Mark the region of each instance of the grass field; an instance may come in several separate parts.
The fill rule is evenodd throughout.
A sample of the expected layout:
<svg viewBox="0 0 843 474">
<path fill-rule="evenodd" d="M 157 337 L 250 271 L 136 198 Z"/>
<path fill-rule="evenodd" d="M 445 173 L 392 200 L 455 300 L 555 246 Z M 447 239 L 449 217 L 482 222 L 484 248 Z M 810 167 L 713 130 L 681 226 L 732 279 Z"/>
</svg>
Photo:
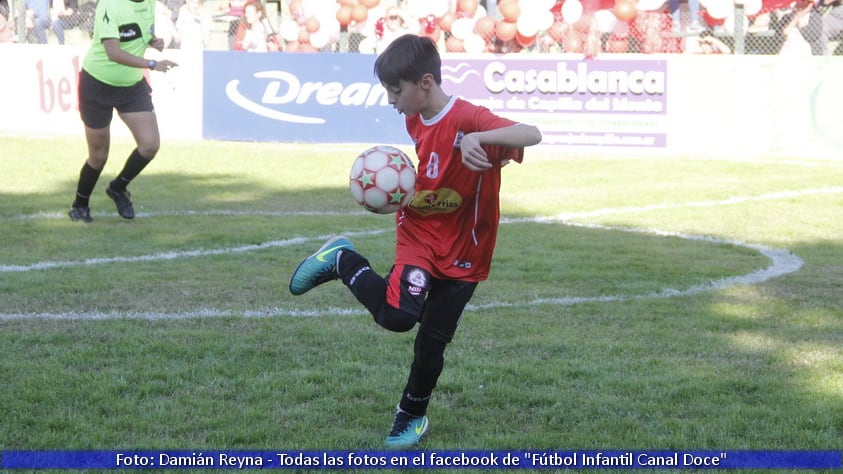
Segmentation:
<svg viewBox="0 0 843 474">
<path fill-rule="evenodd" d="M 408 371 L 414 333 L 394 334 L 378 328 L 342 285 L 334 282 L 298 298 L 286 291 L 292 268 L 331 234 L 345 233 L 382 273 L 392 261 L 392 217 L 366 214 L 353 202 L 347 188 L 347 168 L 364 145 L 327 146 L 204 142 L 165 142 L 158 157 L 130 187 L 139 216 L 131 222 L 119 218 L 103 186 L 118 172 L 132 144 L 118 140 L 92 200 L 93 225 L 74 223 L 66 217 L 86 150 L 82 138 L 3 138 L 0 180 L 0 449 L 380 449 Z M 843 437 L 843 161 L 621 157 L 529 150 L 524 164 L 505 168 L 502 205 L 504 220 L 490 280 L 481 285 L 446 356 L 446 367 L 430 408 L 431 430 L 424 449 L 841 449 Z"/>
</svg>

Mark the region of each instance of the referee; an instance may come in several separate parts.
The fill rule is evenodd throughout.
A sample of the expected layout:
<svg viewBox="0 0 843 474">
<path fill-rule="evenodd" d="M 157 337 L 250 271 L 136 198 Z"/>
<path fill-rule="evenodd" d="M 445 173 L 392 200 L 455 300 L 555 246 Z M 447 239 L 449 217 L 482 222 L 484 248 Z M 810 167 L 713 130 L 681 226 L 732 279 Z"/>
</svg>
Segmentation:
<svg viewBox="0 0 843 474">
<path fill-rule="evenodd" d="M 165 47 L 163 40 L 154 36 L 154 0 L 99 0 L 96 9 L 92 43 L 79 74 L 79 108 L 88 147 L 88 157 L 80 172 L 75 199 L 69 212 L 70 220 L 88 223 L 92 222 L 89 204 L 91 194 L 108 159 L 110 144 L 110 126 L 115 108 L 136 140 L 136 148 L 132 151 L 120 173 L 106 188 L 106 193 L 115 203 L 119 216 L 128 219 L 134 218 L 134 211 L 127 186 L 155 156 L 160 147 L 160 133 L 151 98 L 151 88 L 144 76 L 145 69 L 166 72 L 178 64 L 169 60 L 149 60 L 143 57 L 148 45 L 160 51 Z"/>
</svg>

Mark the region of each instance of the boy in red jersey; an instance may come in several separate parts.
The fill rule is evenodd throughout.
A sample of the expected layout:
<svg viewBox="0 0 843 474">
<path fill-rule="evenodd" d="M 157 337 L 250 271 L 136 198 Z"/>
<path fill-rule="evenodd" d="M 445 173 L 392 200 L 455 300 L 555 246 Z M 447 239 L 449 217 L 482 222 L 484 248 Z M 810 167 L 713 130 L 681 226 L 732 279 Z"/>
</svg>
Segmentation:
<svg viewBox="0 0 843 474">
<path fill-rule="evenodd" d="M 478 283 L 488 277 L 499 221 L 499 198 L 501 167 L 511 160 L 522 162 L 524 147 L 538 144 L 542 138 L 538 128 L 499 117 L 487 109 L 446 94 L 441 88 L 441 60 L 435 45 L 429 38 L 408 34 L 397 38 L 375 61 L 374 72 L 387 91 L 389 102 L 406 117 L 406 127 L 415 145 L 418 161 L 415 195 L 411 203 L 396 214 L 396 254 L 393 266 L 385 278 L 374 272 L 367 261 L 345 237 L 333 237 L 297 267 L 291 279 L 290 291 L 297 296 L 326 281 L 340 279 L 372 314 L 377 324 L 391 331 L 405 332 L 419 324 L 414 346 L 414 357 L 407 382 L 396 412 L 392 430 L 385 440 L 388 447 L 416 446 L 428 428 L 427 407 L 443 367 L 445 346 L 451 342 L 463 311 Z"/>
</svg>

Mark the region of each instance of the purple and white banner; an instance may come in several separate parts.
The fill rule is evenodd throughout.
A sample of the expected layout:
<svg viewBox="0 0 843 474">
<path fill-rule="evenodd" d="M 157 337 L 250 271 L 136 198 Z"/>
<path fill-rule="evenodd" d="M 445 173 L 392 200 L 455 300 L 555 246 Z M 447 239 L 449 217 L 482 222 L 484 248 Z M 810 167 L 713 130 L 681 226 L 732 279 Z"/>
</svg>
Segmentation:
<svg viewBox="0 0 843 474">
<path fill-rule="evenodd" d="M 403 117 L 387 102 L 386 93 L 373 73 L 374 56 L 359 54 L 303 54 L 228 52 L 205 52 L 204 59 L 203 139 L 330 143 L 409 143 Z"/>
<path fill-rule="evenodd" d="M 667 61 L 656 59 L 610 59 L 592 60 L 556 55 L 526 55 L 516 57 L 467 59 L 459 57 L 449 57 L 443 61 L 443 88 L 448 92 L 485 106 L 500 115 L 536 125 L 543 131 L 545 145 L 637 147 L 665 147 L 667 138 L 663 124 L 667 113 Z"/>
<path fill-rule="evenodd" d="M 404 143 L 408 142 L 403 118 L 388 104 L 385 91 L 374 76 L 372 69 L 375 56 L 355 54 L 250 54 L 239 52 L 206 52 L 204 58 L 203 137 L 208 139 L 327 143 L 334 142 Z M 487 107 L 499 115 L 536 125 L 543 131 L 545 145 L 617 147 L 665 147 L 667 136 L 661 126 L 667 114 L 667 62 L 662 60 L 586 60 L 537 56 L 469 58 L 450 56 L 443 59 L 443 90 Z"/>
</svg>

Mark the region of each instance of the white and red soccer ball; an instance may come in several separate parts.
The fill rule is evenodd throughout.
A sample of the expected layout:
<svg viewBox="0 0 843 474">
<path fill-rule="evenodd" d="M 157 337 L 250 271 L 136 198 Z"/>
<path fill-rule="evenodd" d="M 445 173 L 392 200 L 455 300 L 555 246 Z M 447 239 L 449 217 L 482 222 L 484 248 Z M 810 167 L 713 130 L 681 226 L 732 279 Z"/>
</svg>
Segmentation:
<svg viewBox="0 0 843 474">
<path fill-rule="evenodd" d="M 405 153 L 395 147 L 382 145 L 372 147 L 362 152 L 355 160 L 351 168 L 350 177 L 350 186 L 351 194 L 358 203 L 369 211 L 379 214 L 388 214 L 393 213 L 405 206 L 412 200 L 414 192 L 416 172 L 413 163 Z"/>
</svg>

